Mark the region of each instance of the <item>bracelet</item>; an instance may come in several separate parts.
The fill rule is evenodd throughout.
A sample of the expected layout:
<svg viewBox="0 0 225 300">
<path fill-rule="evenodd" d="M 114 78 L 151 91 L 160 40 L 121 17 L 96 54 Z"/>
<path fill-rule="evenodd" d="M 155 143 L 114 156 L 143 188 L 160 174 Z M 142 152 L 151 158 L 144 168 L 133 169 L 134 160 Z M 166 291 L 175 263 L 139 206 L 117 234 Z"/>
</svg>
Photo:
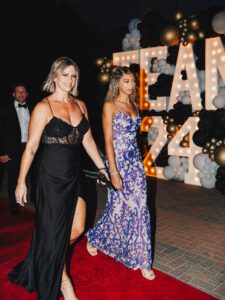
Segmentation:
<svg viewBox="0 0 225 300">
<path fill-rule="evenodd" d="M 23 184 L 25 184 L 25 182 L 17 182 L 18 185 Z"/>
<path fill-rule="evenodd" d="M 110 173 L 111 176 L 118 174 L 119 174 L 117 171 L 115 172 Z"/>
<path fill-rule="evenodd" d="M 105 170 L 106 170 L 106 167 L 101 167 L 103 168 L 99 168 L 98 171 Z"/>
</svg>

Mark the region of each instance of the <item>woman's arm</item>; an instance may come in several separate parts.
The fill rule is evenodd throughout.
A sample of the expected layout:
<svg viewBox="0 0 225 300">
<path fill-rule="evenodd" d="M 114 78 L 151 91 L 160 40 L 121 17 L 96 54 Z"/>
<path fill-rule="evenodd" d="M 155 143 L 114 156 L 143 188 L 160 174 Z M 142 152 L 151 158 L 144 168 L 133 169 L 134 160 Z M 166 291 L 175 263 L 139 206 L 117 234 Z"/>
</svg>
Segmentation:
<svg viewBox="0 0 225 300">
<path fill-rule="evenodd" d="M 27 174 L 33 160 L 36 152 L 39 146 L 41 136 L 47 122 L 48 110 L 46 104 L 40 101 L 36 106 L 31 116 L 29 127 L 28 135 L 28 139 L 25 150 L 22 157 L 17 187 L 16 188 L 16 199 L 19 204 L 23 206 L 27 202 L 26 195 L 27 197 L 26 178 Z"/>
<path fill-rule="evenodd" d="M 113 103 L 109 102 L 105 102 L 104 106 L 103 107 L 103 112 L 102 116 L 103 128 L 105 144 L 106 153 L 108 158 L 111 177 L 112 184 L 114 185 L 116 189 L 118 189 L 122 188 L 122 181 L 116 165 L 115 155 L 113 143 L 113 123 L 112 125 L 114 110 L 115 110 L 114 105 Z"/>
</svg>

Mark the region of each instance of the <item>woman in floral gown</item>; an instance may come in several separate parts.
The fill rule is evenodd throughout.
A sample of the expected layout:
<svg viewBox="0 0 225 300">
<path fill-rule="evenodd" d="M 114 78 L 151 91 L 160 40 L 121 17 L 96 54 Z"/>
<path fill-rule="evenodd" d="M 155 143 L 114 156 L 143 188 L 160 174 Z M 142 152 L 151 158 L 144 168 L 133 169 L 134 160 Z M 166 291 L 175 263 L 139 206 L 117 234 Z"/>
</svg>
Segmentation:
<svg viewBox="0 0 225 300">
<path fill-rule="evenodd" d="M 156 278 L 151 268 L 152 264 L 151 233 L 149 211 L 147 205 L 147 190 L 145 173 L 136 138 L 136 133 L 141 123 L 141 119 L 137 111 L 135 103 L 136 97 L 136 82 L 135 77 L 128 67 L 118 67 L 112 75 L 110 82 L 109 89 L 103 109 L 103 126 L 106 151 L 108 159 L 107 164 L 108 170 L 110 174 L 112 183 L 117 190 L 108 189 L 108 198 L 105 210 L 102 216 L 93 229 L 89 230 L 87 234 L 88 239 L 87 248 L 88 252 L 93 256 L 97 255 L 97 249 L 112 257 L 132 269 L 140 269 L 144 278 L 151 280 Z"/>
</svg>

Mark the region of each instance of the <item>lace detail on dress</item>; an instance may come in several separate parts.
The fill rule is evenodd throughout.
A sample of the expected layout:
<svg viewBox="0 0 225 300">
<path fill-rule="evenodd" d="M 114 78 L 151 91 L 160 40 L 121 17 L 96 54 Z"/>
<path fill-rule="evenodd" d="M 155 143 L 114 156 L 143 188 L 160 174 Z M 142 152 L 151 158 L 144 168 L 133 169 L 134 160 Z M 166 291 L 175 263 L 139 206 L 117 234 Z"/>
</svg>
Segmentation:
<svg viewBox="0 0 225 300">
<path fill-rule="evenodd" d="M 41 142 L 45 144 L 54 144 L 73 145 L 77 145 L 81 143 L 84 135 L 87 131 L 89 129 L 89 125 L 87 120 L 84 115 L 83 115 L 82 119 L 79 124 L 75 127 L 58 118 L 55 117 L 54 116 L 46 126 L 42 135 L 42 137 Z"/>
<path fill-rule="evenodd" d="M 80 139 L 81 135 L 82 136 L 78 130 L 78 128 L 72 128 L 71 132 L 65 136 L 61 137 L 53 136 L 48 136 L 44 131 L 42 138 L 42 143 L 49 144 L 64 144 L 73 145 L 78 143 Z"/>
</svg>

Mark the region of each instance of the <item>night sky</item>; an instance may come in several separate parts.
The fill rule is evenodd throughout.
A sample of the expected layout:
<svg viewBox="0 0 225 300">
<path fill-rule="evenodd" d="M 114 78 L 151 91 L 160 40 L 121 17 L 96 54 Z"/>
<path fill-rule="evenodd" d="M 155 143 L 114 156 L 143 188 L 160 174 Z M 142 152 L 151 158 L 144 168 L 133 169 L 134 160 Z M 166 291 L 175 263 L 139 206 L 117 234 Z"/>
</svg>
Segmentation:
<svg viewBox="0 0 225 300">
<path fill-rule="evenodd" d="M 121 25 L 127 25 L 131 19 L 136 18 L 140 16 L 141 10 L 140 0 L 115 0 L 111 1 L 101 0 L 68 0 L 69 4 L 76 5 L 81 15 L 88 21 L 95 23 L 98 29 L 99 30 L 104 32 L 108 30 L 112 29 Z"/>
<path fill-rule="evenodd" d="M 224 6 L 225 2 L 224 0 L 115 0 L 111 1 L 101 0 L 66 0 L 72 5 L 76 5 L 79 10 L 80 14 L 88 21 L 93 22 L 99 30 L 104 32 L 108 30 L 112 29 L 121 25 L 128 25 L 129 21 L 135 18 L 139 18 L 146 8 L 146 6 L 155 8 L 159 10 L 165 18 L 172 19 L 175 11 L 176 7 L 181 10 L 185 13 L 197 13 L 213 5 L 217 5 Z"/>
<path fill-rule="evenodd" d="M 97 57 L 102 56 L 111 57 L 113 52 L 118 52 L 122 50 L 122 41 L 125 35 L 128 31 L 128 24 L 134 18 L 140 18 L 151 9 L 157 9 L 161 12 L 162 16 L 172 22 L 176 7 L 186 13 L 197 13 L 203 11 L 212 5 L 224 6 L 224 0 L 175 0 L 171 1 L 167 0 L 115 0 L 111 1 L 101 0 L 41 0 L 37 1 L 23 0 L 20 1 L 12 0 L 4 3 L 4 7 L 2 6 L 0 22 L 2 62 L 1 61 L 2 81 L 0 92 L 0 106 L 8 102 L 14 83 L 22 82 L 27 83 L 31 97 L 35 101 L 40 98 L 41 85 L 46 76 L 50 66 L 55 59 L 64 55 L 69 56 L 75 60 L 80 65 L 81 71 L 80 91 L 82 96 L 87 99 L 100 98 L 97 94 L 99 87 L 97 83 L 97 72 L 94 62 Z M 66 3 L 70 5 L 64 5 L 67 7 L 58 9 L 56 8 Z M 89 88 L 86 88 L 88 82 Z"/>
</svg>

